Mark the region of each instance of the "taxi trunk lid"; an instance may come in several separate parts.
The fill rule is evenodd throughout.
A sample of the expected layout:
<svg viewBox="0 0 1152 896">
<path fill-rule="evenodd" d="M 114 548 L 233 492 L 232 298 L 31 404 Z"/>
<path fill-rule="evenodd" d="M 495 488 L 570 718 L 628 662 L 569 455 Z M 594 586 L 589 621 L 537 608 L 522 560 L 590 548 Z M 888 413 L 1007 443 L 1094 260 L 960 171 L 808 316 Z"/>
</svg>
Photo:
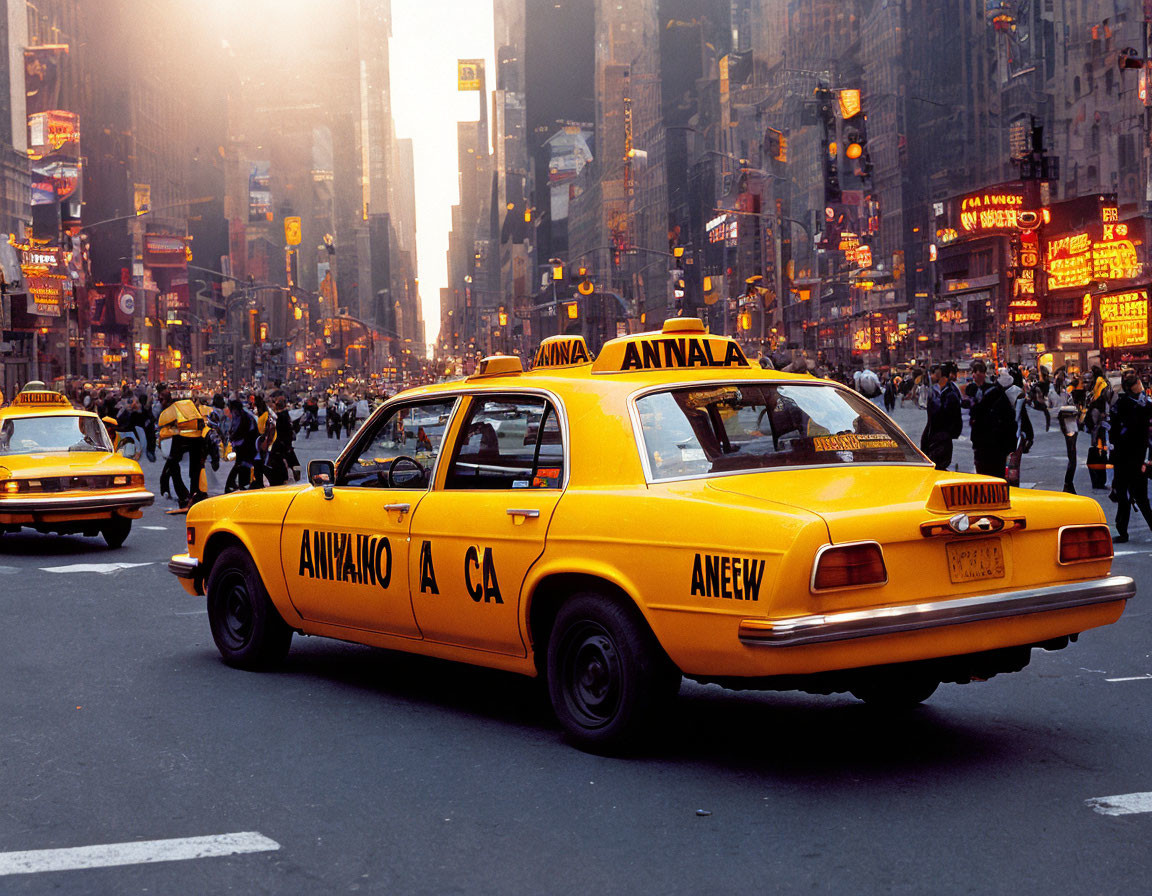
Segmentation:
<svg viewBox="0 0 1152 896">
<path fill-rule="evenodd" d="M 961 542 L 960 538 L 926 537 L 921 528 L 924 523 L 945 521 L 960 509 L 991 512 L 1005 518 L 1017 516 L 1006 503 L 1008 490 L 975 488 L 993 481 L 983 477 L 943 474 L 930 467 L 894 465 L 846 466 L 834 468 L 811 468 L 723 477 L 709 481 L 711 487 L 719 491 L 781 503 L 815 513 L 825 522 L 831 544 L 874 541 L 881 545 L 889 580 L 886 585 L 822 595 L 826 608 L 860 608 L 951 595 L 1012 588 L 1015 576 L 1011 546 L 1013 536 L 1006 531 L 992 536 L 964 538 L 964 545 L 982 547 L 971 568 L 961 572 L 949 544 Z M 796 562 L 812 562 L 814 558 L 796 558 Z"/>
</svg>

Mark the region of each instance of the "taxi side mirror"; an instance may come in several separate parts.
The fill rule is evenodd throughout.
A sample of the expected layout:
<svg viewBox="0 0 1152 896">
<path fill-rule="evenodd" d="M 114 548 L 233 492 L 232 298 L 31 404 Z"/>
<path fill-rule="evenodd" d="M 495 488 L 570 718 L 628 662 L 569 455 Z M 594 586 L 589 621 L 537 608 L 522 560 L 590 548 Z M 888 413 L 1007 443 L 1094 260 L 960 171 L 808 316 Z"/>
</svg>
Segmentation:
<svg viewBox="0 0 1152 896">
<path fill-rule="evenodd" d="M 330 489 L 336 478 L 336 465 L 331 461 L 308 461 L 308 481 L 313 485 L 325 485 Z"/>
</svg>

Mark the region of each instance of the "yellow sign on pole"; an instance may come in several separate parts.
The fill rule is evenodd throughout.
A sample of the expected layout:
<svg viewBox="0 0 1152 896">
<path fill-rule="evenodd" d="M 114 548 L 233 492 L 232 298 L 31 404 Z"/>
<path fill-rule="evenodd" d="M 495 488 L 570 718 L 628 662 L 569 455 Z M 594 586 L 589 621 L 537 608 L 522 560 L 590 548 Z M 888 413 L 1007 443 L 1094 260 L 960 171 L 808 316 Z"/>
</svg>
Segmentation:
<svg viewBox="0 0 1152 896">
<path fill-rule="evenodd" d="M 134 210 L 136 215 L 142 215 L 148 213 L 151 209 L 151 193 L 149 184 L 134 184 Z"/>
<path fill-rule="evenodd" d="M 484 68 L 484 61 L 479 59 L 471 59 L 469 60 L 458 60 L 458 91 L 462 92 L 473 91 L 480 91 Z"/>
<path fill-rule="evenodd" d="M 284 218 L 284 223 L 285 241 L 288 246 L 299 246 L 302 240 L 302 218 L 293 216 Z"/>
</svg>

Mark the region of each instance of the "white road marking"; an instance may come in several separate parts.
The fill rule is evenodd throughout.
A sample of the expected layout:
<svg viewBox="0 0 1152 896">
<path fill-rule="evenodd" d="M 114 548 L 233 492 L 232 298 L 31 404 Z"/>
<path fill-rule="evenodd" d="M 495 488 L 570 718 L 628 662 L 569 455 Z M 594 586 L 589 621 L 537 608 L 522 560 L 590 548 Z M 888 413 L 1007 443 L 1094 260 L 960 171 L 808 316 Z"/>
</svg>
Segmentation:
<svg viewBox="0 0 1152 896">
<path fill-rule="evenodd" d="M 1126 548 L 1118 550 L 1114 550 L 1114 556 L 1119 556 L 1148 553 L 1152 546 L 1142 548 Z"/>
<path fill-rule="evenodd" d="M 1152 680 L 1152 675 L 1147 674 L 1145 675 L 1128 677 L 1112 678 L 1104 679 L 1108 682 L 1122 682 L 1142 680 Z"/>
<path fill-rule="evenodd" d="M 0 566 L 0 575 L 5 574 L 14 574 L 19 572 L 20 568 L 16 567 L 4 566 Z"/>
<path fill-rule="evenodd" d="M 167 527 L 163 526 L 147 525 L 137 527 L 144 530 L 159 531 L 168 531 Z"/>
<path fill-rule="evenodd" d="M 181 616 L 192 616 L 207 615 L 208 610 L 204 609 L 203 610 L 187 611 L 176 612 L 174 615 Z"/>
<path fill-rule="evenodd" d="M 1143 792 L 1087 799 L 1085 803 L 1100 814 L 1114 816 L 1135 814 L 1152 813 L 1152 792 Z"/>
<path fill-rule="evenodd" d="M 131 562 L 93 563 L 86 564 L 84 563 L 42 568 L 42 571 L 54 573 L 88 573 L 111 574 L 121 570 L 153 565 L 152 561 L 135 563 Z"/>
<path fill-rule="evenodd" d="M 33 850 L 20 852 L 0 853 L 0 875 L 23 874 L 173 861 L 280 850 L 280 844 L 256 832 L 241 832 L 229 834 L 161 840 L 143 841 L 69 848 Z"/>
</svg>

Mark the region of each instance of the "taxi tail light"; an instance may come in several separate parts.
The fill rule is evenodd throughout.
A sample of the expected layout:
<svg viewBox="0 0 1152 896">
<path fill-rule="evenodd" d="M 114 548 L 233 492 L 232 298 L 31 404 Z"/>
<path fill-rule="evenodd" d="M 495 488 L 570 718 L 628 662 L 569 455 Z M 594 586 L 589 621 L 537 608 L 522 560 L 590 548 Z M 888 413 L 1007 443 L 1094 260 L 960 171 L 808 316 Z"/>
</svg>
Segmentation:
<svg viewBox="0 0 1152 896">
<path fill-rule="evenodd" d="M 887 574 L 880 545 L 874 542 L 827 547 L 818 554 L 812 581 L 812 590 L 819 591 L 886 584 Z"/>
<path fill-rule="evenodd" d="M 1059 562 L 1065 564 L 1113 558 L 1113 549 L 1110 531 L 1105 525 L 1070 527 L 1061 530 L 1059 538 Z"/>
</svg>

